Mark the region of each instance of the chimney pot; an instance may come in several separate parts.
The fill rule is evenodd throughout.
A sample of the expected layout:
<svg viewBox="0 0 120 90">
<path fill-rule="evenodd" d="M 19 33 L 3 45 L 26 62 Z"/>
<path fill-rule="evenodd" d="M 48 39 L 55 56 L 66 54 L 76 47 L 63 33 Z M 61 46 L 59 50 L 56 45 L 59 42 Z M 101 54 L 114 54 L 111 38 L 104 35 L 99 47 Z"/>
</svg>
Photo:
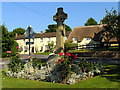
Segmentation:
<svg viewBox="0 0 120 90">
<path fill-rule="evenodd" d="M 43 34 L 43 31 L 41 31 L 41 34 Z"/>
<path fill-rule="evenodd" d="M 100 20 L 100 25 L 102 25 L 102 20 Z"/>
</svg>

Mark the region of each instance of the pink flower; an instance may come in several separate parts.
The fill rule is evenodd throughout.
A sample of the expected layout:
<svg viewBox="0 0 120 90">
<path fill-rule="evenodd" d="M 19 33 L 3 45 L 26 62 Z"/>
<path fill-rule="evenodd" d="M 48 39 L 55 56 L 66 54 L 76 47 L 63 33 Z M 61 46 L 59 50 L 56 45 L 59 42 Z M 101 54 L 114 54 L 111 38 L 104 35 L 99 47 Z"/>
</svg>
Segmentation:
<svg viewBox="0 0 120 90">
<path fill-rule="evenodd" d="M 19 55 L 21 55 L 20 53 Z"/>
<path fill-rule="evenodd" d="M 7 51 L 8 54 L 11 54 L 11 51 Z"/>
<path fill-rule="evenodd" d="M 62 51 L 60 54 L 59 52 L 59 55 L 63 55 Z"/>
<path fill-rule="evenodd" d="M 15 47 L 18 49 L 19 47 L 20 46 Z"/>
<path fill-rule="evenodd" d="M 27 56 L 28 60 L 30 57 L 31 56 Z"/>
</svg>

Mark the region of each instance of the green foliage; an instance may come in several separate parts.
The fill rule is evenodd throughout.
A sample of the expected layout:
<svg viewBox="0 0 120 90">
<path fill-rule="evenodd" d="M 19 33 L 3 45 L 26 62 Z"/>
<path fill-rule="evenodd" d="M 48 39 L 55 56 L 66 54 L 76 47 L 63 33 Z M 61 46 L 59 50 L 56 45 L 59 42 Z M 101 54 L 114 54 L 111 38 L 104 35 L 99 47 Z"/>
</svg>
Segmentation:
<svg viewBox="0 0 120 90">
<path fill-rule="evenodd" d="M 94 25 L 98 25 L 96 21 L 94 20 L 96 19 L 90 18 L 89 18 L 85 24 L 85 26 Z"/>
<path fill-rule="evenodd" d="M 12 56 L 16 54 L 18 52 L 16 48 L 18 45 L 16 41 L 14 41 L 14 37 L 10 36 L 10 33 L 8 31 L 6 26 L 5 25 L 1 25 L 0 28 L 2 31 L 2 57 Z M 11 51 L 11 54 L 7 54 L 7 51 Z"/>
<path fill-rule="evenodd" d="M 13 42 L 11 38 L 9 37 L 9 33 L 7 29 L 3 24 L 2 26 L 0 26 L 1 31 L 2 29 L 2 52 L 6 52 L 7 50 L 10 51 L 11 45 Z"/>
<path fill-rule="evenodd" d="M 8 65 L 9 71 L 15 72 L 19 72 L 20 71 L 24 68 L 24 64 L 22 62 L 19 58 L 19 55 L 15 55 L 17 56 L 12 57 L 10 63 Z"/>
<path fill-rule="evenodd" d="M 76 43 L 66 42 L 65 41 L 64 48 L 64 52 L 68 52 L 66 51 L 77 48 L 77 44 Z"/>
<path fill-rule="evenodd" d="M 109 13 L 107 9 L 106 12 L 106 14 L 107 12 L 105 21 L 107 24 L 108 25 L 104 26 L 104 30 L 107 32 L 108 32 L 112 35 L 113 35 L 114 38 L 115 36 L 118 42 L 119 46 L 120 49 L 120 15 L 117 16 L 116 10 L 113 10 L 113 7 Z"/>
<path fill-rule="evenodd" d="M 106 12 L 107 13 L 105 17 L 103 18 L 102 23 L 104 24 L 108 24 L 111 18 L 110 18 L 112 14 L 114 18 L 115 17 L 118 16 L 116 14 L 116 10 L 113 10 L 113 8 L 112 8 L 109 13 L 107 9 Z"/>
<path fill-rule="evenodd" d="M 71 73 L 72 73 L 71 69 L 71 65 L 74 64 L 75 64 L 75 59 L 78 57 L 75 55 L 71 55 L 71 54 L 66 52 L 66 53 L 63 54 L 62 52 L 59 54 L 60 56 L 62 58 L 55 62 L 58 64 L 58 69 L 56 70 L 61 71 L 62 80 L 60 81 L 64 81 L 62 82 L 66 83 L 66 80 Z"/>
<path fill-rule="evenodd" d="M 53 51 L 54 49 L 54 42 L 52 41 L 50 42 L 48 42 L 48 47 L 50 51 Z"/>
<path fill-rule="evenodd" d="M 14 41 L 11 48 L 11 56 L 15 56 L 17 54 L 18 50 L 16 47 L 18 46 L 18 43 L 15 41 Z"/>
<path fill-rule="evenodd" d="M 11 33 L 10 31 L 10 37 L 15 37 L 16 32 L 17 34 L 19 35 L 17 36 L 22 35 L 25 33 L 25 29 L 21 28 L 16 28 L 18 29 L 14 29 Z"/>
<path fill-rule="evenodd" d="M 108 73 L 97 76 L 90 79 L 87 79 L 81 82 L 79 82 L 73 85 L 64 84 L 63 86 L 63 84 L 55 83 L 41 81 L 27 80 L 20 78 L 19 79 L 17 78 L 7 77 L 3 71 L 2 76 L 2 87 L 5 88 L 14 88 L 12 87 L 17 88 L 87 88 L 85 87 L 90 88 L 117 88 L 119 85 L 120 79 L 118 77 L 120 74 L 120 65 L 114 65 L 116 64 L 112 65 L 107 64 L 102 66 L 106 69 L 110 69 L 110 71 Z"/>
<path fill-rule="evenodd" d="M 96 69 L 97 67 L 97 69 L 101 67 L 101 66 L 100 62 L 89 62 L 84 59 L 81 59 L 79 64 L 80 68 L 81 66 L 82 72 L 88 72 Z"/>
<path fill-rule="evenodd" d="M 46 61 L 44 60 L 39 60 L 35 58 L 32 59 L 32 64 L 34 69 L 37 67 L 39 70 L 41 67 L 41 65 L 44 66 L 46 65 Z"/>
<path fill-rule="evenodd" d="M 50 24 L 52 25 L 48 25 L 48 29 L 45 30 L 46 34 L 48 32 L 56 32 L 57 26 L 57 24 Z M 70 27 L 67 25 L 65 25 L 65 30 L 68 31 L 72 31 Z"/>
</svg>

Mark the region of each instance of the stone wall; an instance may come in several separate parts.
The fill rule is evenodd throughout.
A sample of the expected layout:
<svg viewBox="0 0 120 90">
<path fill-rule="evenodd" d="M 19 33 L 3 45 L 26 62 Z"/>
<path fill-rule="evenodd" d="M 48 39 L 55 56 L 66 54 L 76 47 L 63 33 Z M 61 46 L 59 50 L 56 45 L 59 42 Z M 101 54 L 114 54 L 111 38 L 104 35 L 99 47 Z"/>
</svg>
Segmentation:
<svg viewBox="0 0 120 90">
<path fill-rule="evenodd" d="M 79 54 L 76 56 L 81 57 L 88 57 L 101 58 L 111 58 L 116 59 L 114 58 L 119 59 L 120 59 L 120 51 L 92 51 L 88 52 L 74 52 L 70 54 Z"/>
</svg>

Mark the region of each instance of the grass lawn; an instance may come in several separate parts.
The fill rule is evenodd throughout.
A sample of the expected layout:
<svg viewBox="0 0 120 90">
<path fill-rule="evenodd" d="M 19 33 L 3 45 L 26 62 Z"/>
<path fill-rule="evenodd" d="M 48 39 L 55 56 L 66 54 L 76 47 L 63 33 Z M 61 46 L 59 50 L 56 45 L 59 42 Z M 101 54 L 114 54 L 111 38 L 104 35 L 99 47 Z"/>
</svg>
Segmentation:
<svg viewBox="0 0 120 90">
<path fill-rule="evenodd" d="M 116 65 L 106 65 L 108 64 L 104 65 L 103 68 L 106 70 L 104 71 L 108 73 L 106 74 L 101 75 L 85 80 L 80 82 L 72 85 L 53 83 L 42 81 L 40 81 L 26 80 L 19 78 L 20 79 L 5 76 L 4 72 L 3 74 L 2 72 L 2 87 L 5 88 L 118 88 L 118 87 L 120 84 L 120 66 Z"/>
<path fill-rule="evenodd" d="M 106 49 L 108 48 L 105 49 L 105 48 L 98 49 L 100 48 L 96 49 L 82 49 L 76 50 L 78 49 L 74 50 L 68 50 L 68 52 L 84 52 L 97 51 L 118 51 L 120 49 L 117 47 L 109 47 L 111 48 Z"/>
<path fill-rule="evenodd" d="M 50 52 L 43 52 L 41 53 L 36 53 L 42 55 L 48 55 L 52 53 Z"/>
</svg>

